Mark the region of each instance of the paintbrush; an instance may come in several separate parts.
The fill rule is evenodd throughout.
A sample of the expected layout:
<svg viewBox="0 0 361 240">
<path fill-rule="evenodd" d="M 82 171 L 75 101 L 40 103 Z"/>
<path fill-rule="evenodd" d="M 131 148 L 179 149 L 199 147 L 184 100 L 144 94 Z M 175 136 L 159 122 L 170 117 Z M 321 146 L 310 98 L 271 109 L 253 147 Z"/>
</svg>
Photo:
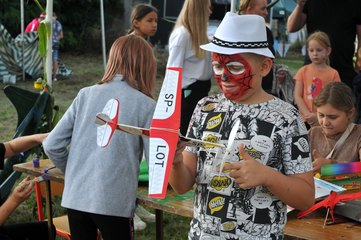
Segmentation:
<svg viewBox="0 0 361 240">
<path fill-rule="evenodd" d="M 42 176 L 37 176 L 39 177 L 34 177 L 36 178 L 32 179 L 28 182 L 24 182 L 20 183 L 21 191 L 23 191 L 30 183 L 34 183 L 43 181 L 46 179 Z"/>
</svg>

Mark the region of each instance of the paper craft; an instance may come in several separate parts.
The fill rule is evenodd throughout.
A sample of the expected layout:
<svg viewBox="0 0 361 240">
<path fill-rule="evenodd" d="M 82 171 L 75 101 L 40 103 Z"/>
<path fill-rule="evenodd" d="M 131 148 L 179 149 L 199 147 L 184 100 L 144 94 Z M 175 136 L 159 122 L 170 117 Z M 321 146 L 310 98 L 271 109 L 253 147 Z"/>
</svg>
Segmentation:
<svg viewBox="0 0 361 240">
<path fill-rule="evenodd" d="M 316 200 L 329 195 L 331 192 L 332 191 L 337 192 L 341 192 L 347 190 L 347 189 L 320 179 L 314 177 L 315 191 L 315 198 Z"/>
<path fill-rule="evenodd" d="M 361 162 L 350 162 L 348 163 L 342 163 L 326 165 L 321 168 L 321 179 L 325 180 L 339 186 L 341 186 L 347 189 L 348 190 L 360 189 L 361 187 Z"/>
</svg>

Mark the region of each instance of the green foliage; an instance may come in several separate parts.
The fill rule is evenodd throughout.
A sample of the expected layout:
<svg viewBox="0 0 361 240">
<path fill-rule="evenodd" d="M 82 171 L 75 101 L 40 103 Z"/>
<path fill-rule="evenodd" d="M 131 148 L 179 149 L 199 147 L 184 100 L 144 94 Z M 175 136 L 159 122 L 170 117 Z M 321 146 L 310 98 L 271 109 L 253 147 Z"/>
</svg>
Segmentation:
<svg viewBox="0 0 361 240">
<path fill-rule="evenodd" d="M 58 1 L 54 1 L 54 11 L 57 15 L 59 20 L 63 26 L 64 38 L 61 42 L 61 51 L 94 51 L 101 52 L 100 41 L 92 41 L 94 40 L 88 37 L 95 37 L 96 40 L 101 39 L 100 36 L 95 36 L 88 32 L 97 29 L 100 34 L 100 0 L 78 0 L 76 1 L 66 0 Z M 8 0 L 0 0 L 0 21 L 10 33 L 14 37 L 18 35 L 21 31 L 20 27 L 20 1 Z M 121 22 L 123 14 L 123 0 L 104 0 L 104 18 L 107 38 L 112 42 L 114 37 L 107 34 L 113 32 L 112 26 L 115 26 L 114 22 Z M 37 4 L 34 0 L 26 0 L 24 5 L 25 13 L 24 11 L 25 27 L 33 19 L 39 16 L 42 11 L 39 8 Z M 39 0 L 39 5 L 46 6 L 46 0 Z M 117 31 L 122 32 L 119 26 L 117 26 Z"/>
<path fill-rule="evenodd" d="M 45 23 L 41 22 L 38 29 L 39 40 L 38 42 L 39 52 L 41 57 L 44 58 L 46 57 L 47 39 L 47 35 L 46 33 L 47 31 Z"/>
<path fill-rule="evenodd" d="M 61 41 L 61 48 L 64 49 L 77 49 L 79 44 L 80 44 L 80 39 L 78 39 L 78 38 L 74 32 L 70 31 L 65 31 L 64 34 L 64 41 Z"/>
<path fill-rule="evenodd" d="M 45 12 L 45 10 L 38 0 L 34 0 L 34 1 L 40 10 L 41 12 Z"/>
<path fill-rule="evenodd" d="M 290 47 L 289 51 L 300 52 L 301 52 L 302 47 L 306 44 L 305 43 L 304 41 L 297 40 L 297 41 L 293 43 Z"/>
</svg>

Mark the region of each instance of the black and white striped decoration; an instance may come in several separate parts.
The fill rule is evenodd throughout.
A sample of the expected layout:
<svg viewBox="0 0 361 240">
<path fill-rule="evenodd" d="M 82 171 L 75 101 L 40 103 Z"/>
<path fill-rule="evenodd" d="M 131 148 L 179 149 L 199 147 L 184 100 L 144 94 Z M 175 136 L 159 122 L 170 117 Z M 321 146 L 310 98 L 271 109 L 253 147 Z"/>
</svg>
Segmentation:
<svg viewBox="0 0 361 240">
<path fill-rule="evenodd" d="M 38 35 L 36 32 L 26 33 L 24 35 L 24 40 L 20 34 L 14 39 L 5 28 L 1 23 L 0 26 L 0 81 L 3 76 L 8 74 L 15 75 L 18 81 L 22 78 L 22 42 L 24 42 L 24 62 L 25 72 L 30 75 L 34 80 L 40 76 L 42 76 L 43 70 L 42 60 L 38 50 Z"/>
<path fill-rule="evenodd" d="M 266 48 L 268 47 L 268 43 L 267 41 L 257 42 L 230 42 L 219 39 L 215 37 L 213 37 L 212 43 L 219 46 L 223 47 L 232 48 L 253 49 L 258 48 Z"/>
</svg>

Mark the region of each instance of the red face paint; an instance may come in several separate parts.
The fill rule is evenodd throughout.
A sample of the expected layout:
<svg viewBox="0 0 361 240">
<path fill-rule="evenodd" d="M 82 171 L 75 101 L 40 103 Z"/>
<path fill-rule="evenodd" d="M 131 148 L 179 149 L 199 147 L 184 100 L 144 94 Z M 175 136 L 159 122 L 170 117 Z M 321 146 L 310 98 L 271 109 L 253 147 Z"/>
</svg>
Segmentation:
<svg viewBox="0 0 361 240">
<path fill-rule="evenodd" d="M 215 78 L 220 88 L 226 97 L 231 100 L 236 100 L 242 97 L 246 93 L 248 89 L 252 88 L 253 84 L 252 79 L 252 69 L 250 65 L 240 54 L 226 55 L 216 53 L 212 53 L 212 59 L 213 69 Z"/>
</svg>

